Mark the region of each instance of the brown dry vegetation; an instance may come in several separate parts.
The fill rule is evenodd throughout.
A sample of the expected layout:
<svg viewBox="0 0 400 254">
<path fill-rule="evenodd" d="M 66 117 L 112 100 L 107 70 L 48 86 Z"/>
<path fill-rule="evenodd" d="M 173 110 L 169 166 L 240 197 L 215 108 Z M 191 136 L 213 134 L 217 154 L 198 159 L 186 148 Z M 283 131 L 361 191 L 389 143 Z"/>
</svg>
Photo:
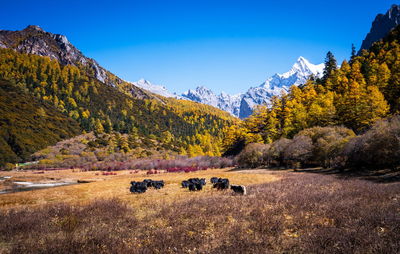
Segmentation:
<svg viewBox="0 0 400 254">
<path fill-rule="evenodd" d="M 187 174 L 173 174 L 157 175 L 156 179 L 167 179 L 166 188 L 160 191 L 150 191 L 141 195 L 127 194 L 126 185 L 127 177 L 117 176 L 107 181 L 31 192 L 36 196 L 30 198 L 34 201 L 39 195 L 44 196 L 47 204 L 42 206 L 23 206 L 24 209 L 9 209 L 0 215 L 0 251 L 7 253 L 400 253 L 400 183 L 381 184 L 357 179 L 340 179 L 334 176 L 316 174 L 283 172 L 273 173 L 259 169 L 255 171 L 206 171 Z M 208 189 L 204 192 L 190 193 L 176 185 L 181 179 L 194 176 L 199 177 L 207 175 L 225 175 L 237 183 L 250 183 L 247 196 L 239 196 L 226 192 L 212 191 Z M 85 204 L 52 202 L 61 201 L 69 195 L 76 195 L 83 190 L 82 196 L 76 198 L 81 201 L 90 201 Z M 22 195 L 28 196 L 27 193 L 5 194 L 16 199 Z M 110 198 L 114 196 L 121 198 L 92 200 L 98 197 Z M 277 180 L 261 184 L 262 180 Z M 51 196 L 55 197 L 60 196 L 59 200 L 51 200 Z"/>
</svg>

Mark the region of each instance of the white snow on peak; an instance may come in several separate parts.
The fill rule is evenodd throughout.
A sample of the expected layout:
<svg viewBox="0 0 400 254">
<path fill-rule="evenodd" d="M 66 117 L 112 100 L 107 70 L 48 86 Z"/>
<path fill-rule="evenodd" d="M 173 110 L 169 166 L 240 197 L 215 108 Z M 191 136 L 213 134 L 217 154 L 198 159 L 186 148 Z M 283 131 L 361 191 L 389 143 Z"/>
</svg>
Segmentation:
<svg viewBox="0 0 400 254">
<path fill-rule="evenodd" d="M 218 95 L 211 90 L 203 86 L 199 86 L 194 90 L 190 89 L 182 94 L 182 97 L 197 102 L 210 105 L 218 108 L 222 110 L 226 111 L 235 116 L 237 116 L 239 112 L 238 111 L 240 107 L 240 101 L 243 94 L 232 95 L 222 92 Z"/>
<path fill-rule="evenodd" d="M 288 72 L 281 74 L 276 74 L 269 78 L 259 86 L 249 88 L 246 93 L 231 95 L 223 92 L 217 96 L 213 91 L 201 85 L 194 90 L 189 90 L 181 95 L 181 96 L 190 100 L 210 105 L 226 111 L 237 117 L 244 118 L 248 117 L 252 112 L 255 106 L 263 104 L 269 104 L 270 100 L 272 96 L 278 96 L 283 92 L 287 92 L 292 85 L 298 86 L 305 83 L 310 76 L 313 75 L 317 77 L 321 77 L 323 72 L 324 64 L 315 65 L 311 63 L 305 58 L 300 56 Z"/>
<path fill-rule="evenodd" d="M 166 97 L 171 97 L 181 99 L 181 97 L 175 94 L 168 91 L 166 87 L 162 85 L 157 85 L 153 84 L 149 81 L 142 78 L 135 82 L 130 82 L 134 85 L 138 87 L 153 93 Z"/>
<path fill-rule="evenodd" d="M 261 86 L 266 87 L 274 88 L 275 87 L 280 87 L 296 85 L 304 84 L 310 76 L 310 75 L 314 75 L 318 77 L 322 75 L 324 67 L 324 63 L 317 65 L 311 64 L 308 60 L 303 57 L 299 57 L 292 67 L 289 71 L 282 74 L 276 74 L 266 80 Z"/>
<path fill-rule="evenodd" d="M 234 95 L 230 95 L 224 92 L 216 94 L 210 89 L 203 86 L 199 86 L 195 89 L 190 89 L 179 96 L 174 93 L 169 92 L 164 86 L 156 85 L 152 84 L 148 81 L 143 79 L 132 83 L 135 85 L 151 92 L 167 97 L 172 97 L 180 99 L 186 99 L 205 104 L 207 104 L 228 112 L 233 115 L 242 118 L 246 118 L 252 113 L 255 106 L 263 104 L 267 104 L 268 105 L 272 96 L 278 96 L 283 92 L 287 92 L 292 85 L 298 86 L 306 83 L 311 74 L 317 77 L 322 77 L 324 67 L 324 63 L 316 65 L 311 63 L 305 58 L 300 56 L 288 72 L 280 74 L 275 74 L 260 85 L 255 87 L 250 87 L 247 92 Z"/>
<path fill-rule="evenodd" d="M 287 92 L 292 85 L 298 86 L 306 83 L 306 82 L 311 75 L 318 77 L 322 77 L 324 66 L 324 64 L 315 65 L 311 63 L 306 59 L 304 57 L 300 56 L 289 71 L 282 74 L 276 74 L 269 78 L 263 83 L 257 87 L 252 87 L 246 92 L 242 101 L 241 106 L 239 117 L 244 118 L 250 115 L 253 109 L 256 105 L 267 104 L 269 103 L 272 96 L 279 96 L 283 92 Z"/>
</svg>

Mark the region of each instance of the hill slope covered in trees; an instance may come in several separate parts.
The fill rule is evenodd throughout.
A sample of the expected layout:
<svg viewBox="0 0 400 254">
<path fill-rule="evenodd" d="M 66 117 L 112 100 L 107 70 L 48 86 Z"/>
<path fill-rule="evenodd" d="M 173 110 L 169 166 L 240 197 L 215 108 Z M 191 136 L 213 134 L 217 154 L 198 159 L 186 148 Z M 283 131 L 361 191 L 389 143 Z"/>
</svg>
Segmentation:
<svg viewBox="0 0 400 254">
<path fill-rule="evenodd" d="M 80 55 L 76 59 L 72 57 L 80 53 L 70 44 L 59 44 L 57 36 L 31 27 L 19 33 L 1 31 L 3 44 L 11 48 L 0 48 L 0 78 L 11 82 L 43 103 L 51 104 L 66 117 L 70 118 L 79 123 L 74 134 L 85 132 L 106 133 L 117 132 L 130 135 L 137 135 L 142 139 L 149 139 L 168 144 L 165 148 L 182 154 L 189 153 L 193 155 L 220 155 L 222 136 L 220 129 L 232 123 L 237 120 L 227 113 L 209 106 L 203 105 L 197 103 L 166 98 L 145 92 L 131 84 L 123 81 L 109 72 L 105 72 L 106 78 L 102 79 L 95 72 L 96 66 L 95 61 Z M 4 44 L 4 33 L 8 34 L 8 41 Z M 35 152 L 35 150 L 23 150 L 23 154 Z M 59 139 L 43 144 L 55 144 Z M 41 48 L 42 42 L 47 45 L 45 49 Z M 7 120 L 7 114 L 1 115 Z M 18 160 L 14 158 L 9 161 L 14 162 Z M 69 48 L 63 50 L 62 45 Z M 47 56 L 36 55 L 42 53 Z"/>
<path fill-rule="evenodd" d="M 74 136 L 80 133 L 80 128 L 77 122 L 57 110 L 52 104 L 39 100 L 22 88 L 8 81 L 0 80 L 0 165 L 10 162 L 15 162 L 28 159 L 29 155 L 34 152 L 58 141 L 64 139 Z"/>
<path fill-rule="evenodd" d="M 353 55 L 349 61 L 343 61 L 339 69 L 332 53 L 328 53 L 325 64 L 324 76 L 320 79 L 310 79 L 305 85 L 298 87 L 292 86 L 288 93 L 274 98 L 270 107 L 262 106 L 251 116 L 237 126 L 232 126 L 226 130 L 227 138 L 224 145 L 228 152 L 237 153 L 246 143 L 270 143 L 281 138 L 292 138 L 301 130 L 317 126 L 323 127 L 325 126 L 342 125 L 353 130 L 356 134 L 360 134 L 368 130 L 373 123 L 382 118 L 393 115 L 398 114 L 400 110 L 400 25 L 393 30 L 382 40 L 373 44 L 369 51 L 365 50 L 360 56 Z"/>
</svg>

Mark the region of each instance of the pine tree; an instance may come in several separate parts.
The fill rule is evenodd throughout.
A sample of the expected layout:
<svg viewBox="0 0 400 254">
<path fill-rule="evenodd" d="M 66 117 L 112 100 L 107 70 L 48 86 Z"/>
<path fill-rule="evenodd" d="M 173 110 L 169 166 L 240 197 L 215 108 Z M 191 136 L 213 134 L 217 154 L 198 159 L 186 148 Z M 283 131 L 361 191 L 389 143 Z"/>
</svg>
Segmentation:
<svg viewBox="0 0 400 254">
<path fill-rule="evenodd" d="M 355 46 L 353 43 L 351 46 L 351 56 L 350 60 L 351 58 L 350 62 L 352 62 L 354 58 L 355 58 L 357 53 L 356 50 Z"/>
<path fill-rule="evenodd" d="M 328 51 L 328 52 L 325 59 L 325 66 L 323 72 L 322 83 L 325 84 L 326 84 L 327 79 L 333 74 L 333 72 L 337 70 L 337 62 L 332 52 L 330 51 Z"/>
</svg>

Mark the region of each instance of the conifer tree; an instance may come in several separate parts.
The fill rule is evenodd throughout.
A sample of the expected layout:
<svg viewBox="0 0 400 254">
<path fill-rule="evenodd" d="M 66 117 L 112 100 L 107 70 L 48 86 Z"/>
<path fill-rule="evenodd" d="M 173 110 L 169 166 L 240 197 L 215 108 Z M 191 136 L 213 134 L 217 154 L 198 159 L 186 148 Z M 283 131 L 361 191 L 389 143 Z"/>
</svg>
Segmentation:
<svg viewBox="0 0 400 254">
<path fill-rule="evenodd" d="M 328 52 L 325 59 L 325 66 L 323 72 L 322 83 L 325 84 L 327 80 L 333 73 L 333 72 L 337 70 L 337 62 L 332 52 L 330 51 L 328 51 Z"/>
<path fill-rule="evenodd" d="M 356 49 L 354 44 L 352 44 L 351 47 L 351 59 L 350 57 L 351 61 L 349 62 L 352 62 L 354 58 L 355 58 L 357 53 L 356 54 Z"/>
</svg>

